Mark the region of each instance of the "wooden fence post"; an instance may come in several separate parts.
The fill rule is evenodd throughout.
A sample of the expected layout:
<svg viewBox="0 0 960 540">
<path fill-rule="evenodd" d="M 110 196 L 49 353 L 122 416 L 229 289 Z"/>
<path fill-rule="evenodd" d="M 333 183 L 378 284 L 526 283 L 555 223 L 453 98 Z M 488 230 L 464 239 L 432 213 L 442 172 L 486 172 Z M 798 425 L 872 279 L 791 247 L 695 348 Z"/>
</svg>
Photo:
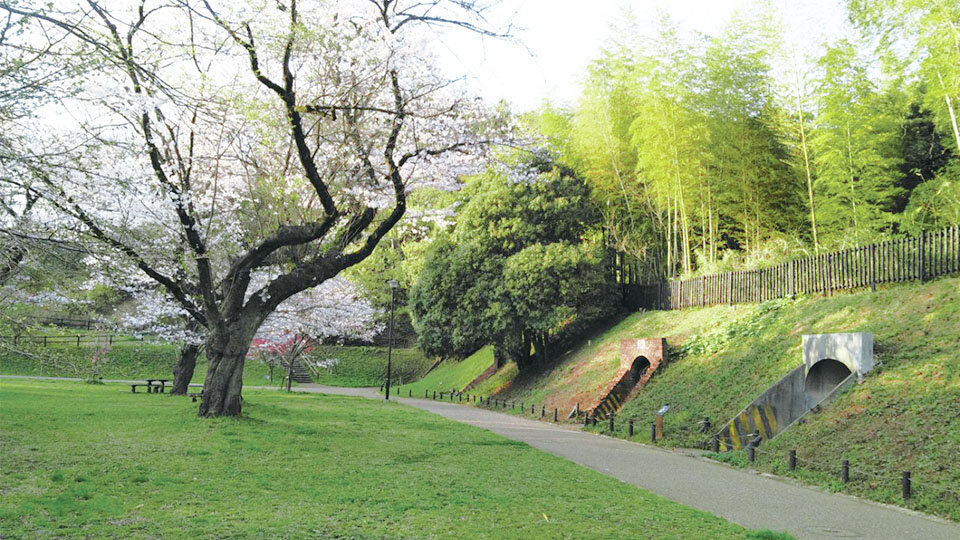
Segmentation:
<svg viewBox="0 0 960 540">
<path fill-rule="evenodd" d="M 921 233 L 919 238 L 918 259 L 918 266 L 919 270 L 918 271 L 920 282 L 923 283 L 925 282 L 925 255 L 926 233 L 925 231 Z"/>
<path fill-rule="evenodd" d="M 828 254 L 827 259 L 826 272 L 827 288 L 828 296 L 832 296 L 833 292 L 833 254 Z"/>
<path fill-rule="evenodd" d="M 757 279 L 756 290 L 757 303 L 761 303 L 763 296 L 763 289 L 762 284 L 763 270 L 759 268 L 756 272 Z"/>
<path fill-rule="evenodd" d="M 731 271 L 729 274 L 729 293 L 728 295 L 729 303 L 732 307 L 734 304 L 734 298 L 733 294 L 734 284 L 734 272 Z"/>
<path fill-rule="evenodd" d="M 876 284 L 877 280 L 876 275 L 876 244 L 871 244 L 869 250 L 870 268 L 871 290 L 876 293 Z"/>
</svg>

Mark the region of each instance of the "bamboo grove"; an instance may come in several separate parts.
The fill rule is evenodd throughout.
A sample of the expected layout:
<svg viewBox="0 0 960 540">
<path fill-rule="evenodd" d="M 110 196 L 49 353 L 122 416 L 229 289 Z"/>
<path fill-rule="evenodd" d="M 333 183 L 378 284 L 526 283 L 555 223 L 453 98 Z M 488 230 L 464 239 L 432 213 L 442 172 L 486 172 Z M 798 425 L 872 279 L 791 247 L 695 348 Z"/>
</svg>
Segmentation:
<svg viewBox="0 0 960 540">
<path fill-rule="evenodd" d="M 570 110 L 546 104 L 530 120 L 564 160 L 588 180 L 601 211 L 610 246 L 644 262 L 666 277 L 700 275 L 772 265 L 793 259 L 931 231 L 960 223 L 960 133 L 956 120 L 960 91 L 960 6 L 954 2 L 909 0 L 848 1 L 850 38 L 798 49 L 772 9 L 761 5 L 750 13 L 736 16 L 717 36 L 689 35 L 663 15 L 651 36 L 627 24 L 616 30 L 608 48 L 588 67 L 579 101 Z"/>
</svg>

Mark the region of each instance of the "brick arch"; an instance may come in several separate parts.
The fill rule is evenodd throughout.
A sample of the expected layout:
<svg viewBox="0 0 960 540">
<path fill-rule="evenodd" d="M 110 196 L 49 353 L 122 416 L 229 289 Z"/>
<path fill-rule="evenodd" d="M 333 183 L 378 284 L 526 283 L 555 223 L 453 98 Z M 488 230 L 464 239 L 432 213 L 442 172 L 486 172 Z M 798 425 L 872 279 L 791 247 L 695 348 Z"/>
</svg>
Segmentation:
<svg viewBox="0 0 960 540">
<path fill-rule="evenodd" d="M 601 391 L 598 396 L 596 404 L 588 408 L 591 414 L 602 418 L 620 409 L 624 403 L 633 398 L 650 379 L 658 368 L 666 363 L 666 342 L 664 338 L 642 338 L 621 340 L 620 355 L 620 368 L 614 376 Z"/>
</svg>

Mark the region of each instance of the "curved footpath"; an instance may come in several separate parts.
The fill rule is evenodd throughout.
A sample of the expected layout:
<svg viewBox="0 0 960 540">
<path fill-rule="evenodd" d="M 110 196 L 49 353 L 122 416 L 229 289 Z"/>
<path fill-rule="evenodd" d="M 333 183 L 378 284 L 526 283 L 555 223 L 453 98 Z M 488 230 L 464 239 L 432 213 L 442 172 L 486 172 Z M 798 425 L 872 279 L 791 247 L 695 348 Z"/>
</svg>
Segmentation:
<svg viewBox="0 0 960 540">
<path fill-rule="evenodd" d="M 753 473 L 685 454 L 581 431 L 575 427 L 536 421 L 498 412 L 447 402 L 400 397 L 400 402 L 519 441 L 673 500 L 711 513 L 751 529 L 768 529 L 787 532 L 802 540 L 844 539 L 857 538 L 876 540 L 960 540 L 960 524 L 932 517 L 902 508 L 874 503 L 846 495 L 829 493 L 769 476 Z M 344 388 L 305 384 L 294 387 L 295 391 L 382 399 L 375 388 Z M 0 379 L 13 378 L 60 380 L 81 380 L 69 378 L 14 376 L 0 375 Z M 108 382 L 140 382 L 116 380 Z"/>
<path fill-rule="evenodd" d="M 556 425 L 455 403 L 401 397 L 398 401 L 457 421 L 479 427 L 527 444 L 673 500 L 711 513 L 751 529 L 768 529 L 787 532 L 802 540 L 844 539 L 857 538 L 876 540 L 960 540 L 960 524 L 897 507 L 879 504 L 840 494 L 833 494 L 780 479 L 734 468 L 694 456 L 581 431 L 573 426 Z M 295 391 L 336 394 L 382 399 L 375 389 L 340 388 L 306 384 L 296 387 Z"/>
</svg>

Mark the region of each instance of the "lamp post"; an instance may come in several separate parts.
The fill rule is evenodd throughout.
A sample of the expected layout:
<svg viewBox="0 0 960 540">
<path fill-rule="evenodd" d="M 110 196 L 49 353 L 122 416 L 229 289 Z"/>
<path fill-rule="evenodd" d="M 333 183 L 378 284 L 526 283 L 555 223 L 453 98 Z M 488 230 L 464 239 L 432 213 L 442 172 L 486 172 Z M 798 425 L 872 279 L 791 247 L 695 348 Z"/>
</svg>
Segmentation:
<svg viewBox="0 0 960 540">
<path fill-rule="evenodd" d="M 385 399 L 389 401 L 390 395 L 391 372 L 393 339 L 394 327 L 394 317 L 396 292 L 399 285 L 398 281 L 394 279 L 389 279 L 388 284 L 391 290 L 391 308 L 388 344 L 388 355 L 385 390 Z"/>
</svg>

